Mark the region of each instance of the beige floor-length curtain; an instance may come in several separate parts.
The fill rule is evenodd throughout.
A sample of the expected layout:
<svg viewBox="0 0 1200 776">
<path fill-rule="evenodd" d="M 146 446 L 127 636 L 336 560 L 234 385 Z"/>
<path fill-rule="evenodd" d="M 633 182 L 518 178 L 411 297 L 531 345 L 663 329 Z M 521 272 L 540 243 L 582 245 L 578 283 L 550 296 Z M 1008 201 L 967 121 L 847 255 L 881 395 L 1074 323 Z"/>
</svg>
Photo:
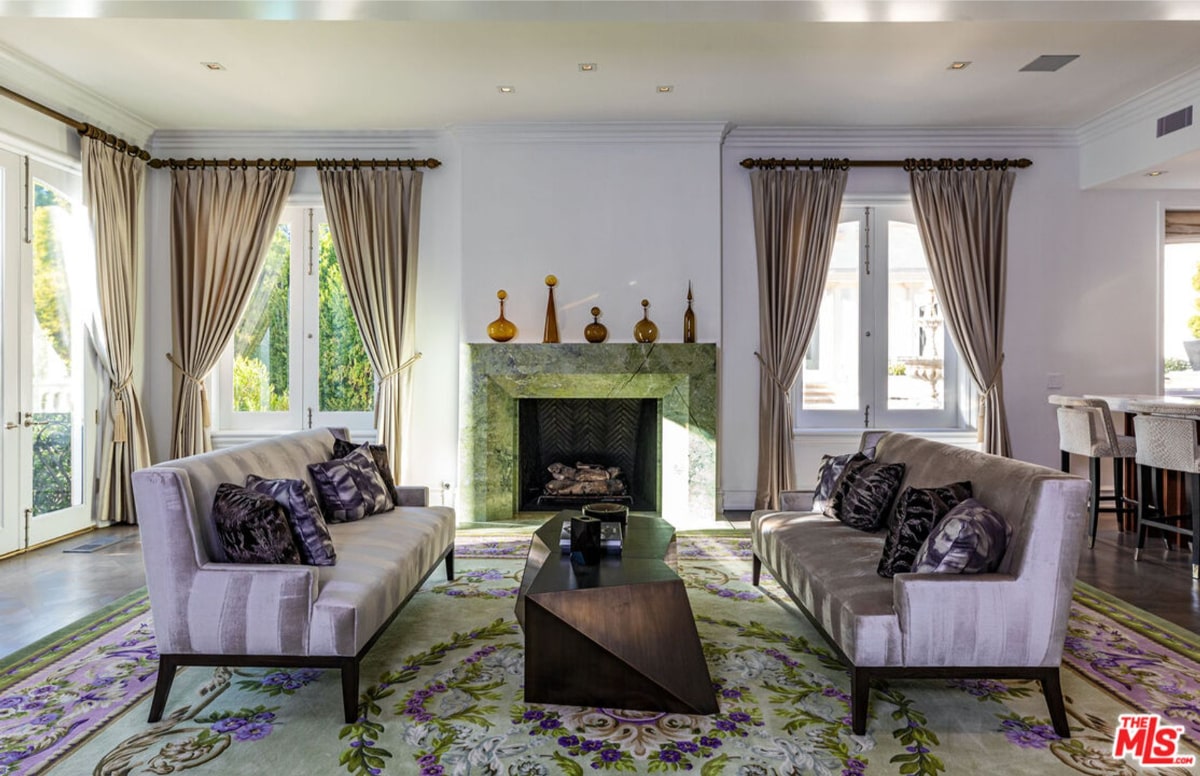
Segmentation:
<svg viewBox="0 0 1200 776">
<path fill-rule="evenodd" d="M 396 168 L 342 168 L 332 163 L 318 162 L 319 178 L 334 245 L 347 288 L 348 295 L 367 353 L 379 381 L 375 401 L 375 418 L 379 443 L 386 445 L 396 477 L 403 478 L 404 454 L 403 435 L 410 416 L 411 366 L 421 355 L 415 351 L 415 311 L 422 171 Z"/>
<path fill-rule="evenodd" d="M 1005 313 L 1008 209 L 1016 173 L 1003 170 L 915 170 L 909 173 L 916 219 L 946 324 L 981 394 L 981 436 L 986 452 L 1007 456 L 1012 455 L 1003 396 L 1003 330 Z"/>
<path fill-rule="evenodd" d="M 254 286 L 295 176 L 294 169 L 239 167 L 206 167 L 172 170 L 172 238 L 173 352 L 168 354 L 176 373 L 172 457 L 181 457 L 211 450 L 209 409 L 203 382 L 231 339 Z"/>
<path fill-rule="evenodd" d="M 751 173 L 758 270 L 760 337 L 760 399 L 756 508 L 778 509 L 780 491 L 795 488 L 792 410 L 789 393 L 799 374 L 817 320 L 834 242 L 847 175 L 846 170 L 756 170 Z"/>
<path fill-rule="evenodd" d="M 95 249 L 97 296 L 97 315 L 92 334 L 98 360 L 107 374 L 105 421 L 101 428 L 96 500 L 94 510 L 97 523 L 137 523 L 131 485 L 131 471 L 150 465 L 149 445 L 143 413 L 133 383 L 134 337 L 139 286 L 137 250 L 142 189 L 146 165 L 143 160 L 105 144 L 90 133 L 81 139 L 84 193 Z"/>
</svg>

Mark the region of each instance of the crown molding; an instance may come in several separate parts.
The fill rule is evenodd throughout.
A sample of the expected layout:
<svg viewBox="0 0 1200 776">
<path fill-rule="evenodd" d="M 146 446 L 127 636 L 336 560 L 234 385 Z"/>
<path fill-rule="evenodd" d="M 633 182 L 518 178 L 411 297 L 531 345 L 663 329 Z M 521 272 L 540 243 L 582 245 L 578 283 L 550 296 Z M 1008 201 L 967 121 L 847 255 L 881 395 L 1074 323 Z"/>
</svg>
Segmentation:
<svg viewBox="0 0 1200 776">
<path fill-rule="evenodd" d="M 887 148 L 901 147 L 919 150 L 929 147 L 997 146 L 1010 147 L 1076 147 L 1077 139 L 1075 130 L 1051 128 L 969 128 L 875 127 L 818 127 L 740 126 L 733 129 L 725 140 L 724 147 L 729 150 L 770 148 L 781 152 L 790 149 L 804 150 L 816 147 L 834 147 L 839 149 Z"/>
<path fill-rule="evenodd" d="M 1080 144 L 1089 143 L 1108 135 L 1114 134 L 1135 124 L 1147 121 L 1153 122 L 1166 113 L 1200 102 L 1200 67 L 1167 81 L 1140 95 L 1112 108 L 1080 126 L 1077 131 Z"/>
<path fill-rule="evenodd" d="M 450 130 L 461 142 L 475 144 L 647 142 L 652 143 L 705 142 L 720 144 L 732 126 L 726 122 L 615 122 L 575 123 L 541 122 L 537 123 L 485 124 L 455 125 Z"/>
<path fill-rule="evenodd" d="M 69 117 L 98 127 L 136 145 L 144 146 L 155 129 L 150 122 L 91 91 L 61 74 L 11 49 L 0 45 L 0 82 L 12 90 L 52 108 Z"/>
<path fill-rule="evenodd" d="M 422 155 L 433 151 L 444 139 L 446 133 L 436 130 L 306 131 L 240 131 L 162 130 L 154 133 L 151 143 L 151 151 L 156 156 L 167 158 L 177 156 L 228 158 L 232 157 L 267 158 L 296 157 L 339 158 Z"/>
</svg>

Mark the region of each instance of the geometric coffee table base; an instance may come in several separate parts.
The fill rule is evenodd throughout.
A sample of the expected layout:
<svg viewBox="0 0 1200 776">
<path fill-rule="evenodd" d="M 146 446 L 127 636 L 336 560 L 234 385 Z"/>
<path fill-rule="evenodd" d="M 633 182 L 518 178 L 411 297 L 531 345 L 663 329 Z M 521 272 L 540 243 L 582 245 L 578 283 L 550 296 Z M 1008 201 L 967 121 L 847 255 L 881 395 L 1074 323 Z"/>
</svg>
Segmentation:
<svg viewBox="0 0 1200 776">
<path fill-rule="evenodd" d="M 525 701 L 532 702 L 705 715 L 719 711 L 683 582 L 678 577 L 611 587 L 530 593 L 525 600 Z"/>
</svg>

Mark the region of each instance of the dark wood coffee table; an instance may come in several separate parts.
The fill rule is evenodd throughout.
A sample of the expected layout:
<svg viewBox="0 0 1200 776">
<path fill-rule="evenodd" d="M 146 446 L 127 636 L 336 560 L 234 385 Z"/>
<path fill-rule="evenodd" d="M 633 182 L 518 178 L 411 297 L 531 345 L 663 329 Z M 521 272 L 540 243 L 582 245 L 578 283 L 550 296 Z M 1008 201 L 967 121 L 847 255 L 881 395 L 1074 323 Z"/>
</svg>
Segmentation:
<svg viewBox="0 0 1200 776">
<path fill-rule="evenodd" d="M 660 518 L 629 515 L 622 554 L 604 557 L 596 566 L 573 565 L 558 545 L 562 521 L 580 513 L 568 509 L 549 520 L 534 533 L 516 605 L 516 615 L 525 632 L 525 701 L 530 702 L 695 714 L 716 714 L 718 706 L 684 585 L 675 571 L 675 528 Z"/>
</svg>

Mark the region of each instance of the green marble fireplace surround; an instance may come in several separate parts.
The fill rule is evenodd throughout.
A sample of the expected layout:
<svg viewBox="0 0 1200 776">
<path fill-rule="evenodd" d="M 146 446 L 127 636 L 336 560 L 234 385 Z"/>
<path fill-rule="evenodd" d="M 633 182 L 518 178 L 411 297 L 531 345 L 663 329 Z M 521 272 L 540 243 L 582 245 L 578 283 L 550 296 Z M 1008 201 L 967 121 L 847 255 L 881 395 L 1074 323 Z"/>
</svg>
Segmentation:
<svg viewBox="0 0 1200 776">
<path fill-rule="evenodd" d="M 465 520 L 511 520 L 518 510 L 518 403 L 519 399 L 566 398 L 634 398 L 659 400 L 661 409 L 660 448 L 661 513 L 664 518 L 695 522 L 716 519 L 716 442 L 717 394 L 716 345 L 710 344 L 565 343 L 557 344 L 468 343 L 463 348 L 461 454 L 459 510 Z"/>
</svg>

